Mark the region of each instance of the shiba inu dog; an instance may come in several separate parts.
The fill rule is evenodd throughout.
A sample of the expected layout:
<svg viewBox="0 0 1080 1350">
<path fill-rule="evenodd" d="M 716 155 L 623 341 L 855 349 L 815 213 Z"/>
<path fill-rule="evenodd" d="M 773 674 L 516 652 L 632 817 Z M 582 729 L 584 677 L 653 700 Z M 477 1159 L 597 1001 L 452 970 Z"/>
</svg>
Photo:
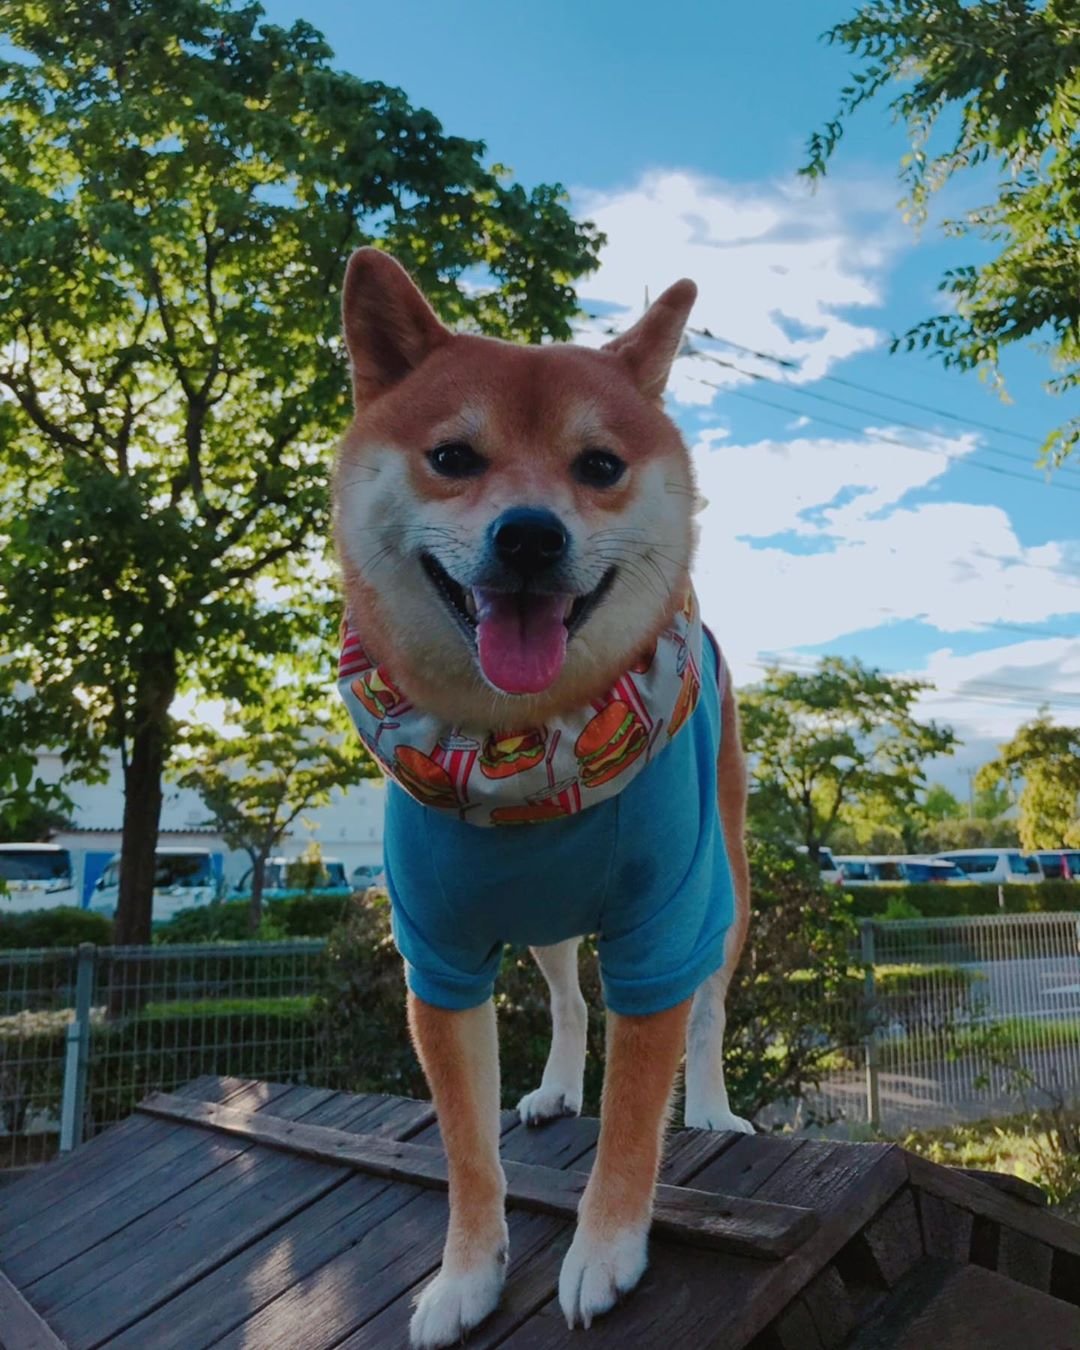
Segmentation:
<svg viewBox="0 0 1080 1350">
<path fill-rule="evenodd" d="M 631 329 L 598 351 L 567 345 L 523 346 L 448 331 L 398 263 L 368 247 L 352 255 L 344 284 L 343 317 L 357 412 L 340 445 L 334 480 L 335 530 L 347 608 L 339 686 L 359 731 L 387 774 L 386 867 L 395 938 L 406 962 L 409 1026 L 435 1102 L 448 1160 L 450 1212 L 442 1269 L 418 1299 L 410 1330 L 414 1347 L 449 1346 L 488 1315 L 498 1303 L 507 1259 L 504 1180 L 499 1158 L 499 1075 L 492 987 L 504 942 L 530 945 L 550 988 L 554 1035 L 541 1084 L 518 1105 L 522 1120 L 532 1125 L 581 1108 L 586 1018 L 576 972 L 579 938 L 596 932 L 610 1023 L 599 1149 L 560 1278 L 559 1297 L 569 1324 L 588 1324 L 637 1283 L 645 1268 L 652 1203 L 669 1100 L 685 1046 L 687 1124 L 706 1128 L 749 1130 L 729 1109 L 722 1064 L 725 992 L 746 935 L 749 881 L 743 840 L 746 784 L 733 695 L 716 643 L 703 630 L 690 582 L 696 495 L 688 452 L 660 402 L 696 291 L 689 280 L 672 285 Z"/>
</svg>

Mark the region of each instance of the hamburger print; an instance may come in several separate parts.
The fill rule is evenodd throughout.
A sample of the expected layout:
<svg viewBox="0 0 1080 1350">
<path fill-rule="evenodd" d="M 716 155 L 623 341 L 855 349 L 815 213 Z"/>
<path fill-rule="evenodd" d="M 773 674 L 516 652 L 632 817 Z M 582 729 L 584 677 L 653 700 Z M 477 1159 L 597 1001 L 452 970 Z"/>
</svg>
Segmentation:
<svg viewBox="0 0 1080 1350">
<path fill-rule="evenodd" d="M 681 685 L 668 726 L 669 737 L 673 737 L 679 731 L 696 707 L 700 693 L 700 681 L 692 663 L 688 662 L 685 668 Z"/>
<path fill-rule="evenodd" d="M 412 796 L 425 805 L 441 809 L 457 810 L 459 806 L 458 796 L 453 779 L 444 767 L 427 755 L 411 746 L 400 745 L 395 748 L 393 774 L 398 783 Z"/>
<path fill-rule="evenodd" d="M 493 732 L 485 740 L 479 758 L 481 773 L 489 779 L 501 779 L 527 771 L 543 762 L 546 748 L 546 731 L 541 728 L 534 728 L 518 733 L 500 736 Z"/>
<path fill-rule="evenodd" d="M 365 672 L 352 681 L 351 690 L 358 700 L 370 714 L 381 721 L 391 714 L 403 701 L 400 691 L 394 686 L 385 670 L 379 666 Z"/>
<path fill-rule="evenodd" d="M 575 747 L 581 771 L 581 784 L 586 787 L 596 787 L 618 776 L 643 753 L 647 746 L 647 733 L 638 716 L 626 702 L 616 699 L 607 704 L 586 726 L 578 738 Z"/>
</svg>

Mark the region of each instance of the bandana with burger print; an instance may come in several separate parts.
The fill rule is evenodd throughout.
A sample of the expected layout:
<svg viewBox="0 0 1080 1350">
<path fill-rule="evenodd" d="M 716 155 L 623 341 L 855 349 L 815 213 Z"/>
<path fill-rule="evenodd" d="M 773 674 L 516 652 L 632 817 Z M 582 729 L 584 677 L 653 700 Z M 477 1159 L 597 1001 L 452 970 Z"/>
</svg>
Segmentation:
<svg viewBox="0 0 1080 1350">
<path fill-rule="evenodd" d="M 395 684 L 392 673 L 369 658 L 347 615 L 342 623 L 338 687 L 361 738 L 386 774 L 421 804 L 483 827 L 531 824 L 567 817 L 616 795 L 664 749 L 689 720 L 699 701 L 702 665 L 702 623 L 693 591 L 651 651 L 642 655 L 601 699 L 547 724 L 506 734 L 493 731 L 482 737 L 467 735 L 412 706 Z"/>
</svg>

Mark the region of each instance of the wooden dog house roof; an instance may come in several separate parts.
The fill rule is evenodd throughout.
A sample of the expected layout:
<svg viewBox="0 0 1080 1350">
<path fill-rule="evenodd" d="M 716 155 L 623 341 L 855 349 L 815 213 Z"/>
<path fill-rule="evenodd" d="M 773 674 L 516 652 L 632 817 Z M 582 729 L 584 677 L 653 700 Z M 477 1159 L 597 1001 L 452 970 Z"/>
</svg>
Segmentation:
<svg viewBox="0 0 1080 1350">
<path fill-rule="evenodd" d="M 0 1190 L 0 1345 L 5 1350 L 191 1350 L 211 1346 L 250 1350 L 342 1350 L 405 1346 L 413 1297 L 438 1267 L 445 1222 L 445 1170 L 432 1108 L 425 1102 L 280 1084 L 203 1077 L 172 1095 L 158 1095 L 78 1151 Z M 509 1184 L 511 1264 L 502 1304 L 467 1345 L 522 1350 L 621 1347 L 750 1347 L 754 1350 L 951 1350 L 1077 1349 L 1080 1345 L 1080 1228 L 1048 1214 L 1038 1190 L 1009 1178 L 988 1178 L 928 1164 L 893 1145 L 678 1131 L 668 1141 L 647 1276 L 626 1302 L 586 1332 L 568 1332 L 555 1298 L 558 1271 L 597 1136 L 597 1122 L 582 1118 L 528 1130 L 507 1112 L 502 1140 Z"/>
</svg>

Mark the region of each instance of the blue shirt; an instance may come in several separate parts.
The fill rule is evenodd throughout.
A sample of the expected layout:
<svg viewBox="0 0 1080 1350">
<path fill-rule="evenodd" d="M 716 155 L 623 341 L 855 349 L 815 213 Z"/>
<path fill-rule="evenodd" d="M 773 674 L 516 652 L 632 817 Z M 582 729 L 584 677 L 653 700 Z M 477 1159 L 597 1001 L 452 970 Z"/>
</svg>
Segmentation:
<svg viewBox="0 0 1080 1350">
<path fill-rule="evenodd" d="M 563 820 L 486 830 L 424 806 L 389 781 L 385 833 L 385 860 L 395 942 L 404 959 L 409 989 L 424 1002 L 447 1009 L 465 1010 L 491 998 L 505 944 L 546 946 L 577 936 L 596 934 L 604 998 L 610 1010 L 629 1016 L 659 1012 L 681 1003 L 723 963 L 724 940 L 734 914 L 733 888 L 717 805 L 717 760 L 721 734 L 718 680 L 706 678 L 689 724 L 621 793 Z"/>
</svg>

